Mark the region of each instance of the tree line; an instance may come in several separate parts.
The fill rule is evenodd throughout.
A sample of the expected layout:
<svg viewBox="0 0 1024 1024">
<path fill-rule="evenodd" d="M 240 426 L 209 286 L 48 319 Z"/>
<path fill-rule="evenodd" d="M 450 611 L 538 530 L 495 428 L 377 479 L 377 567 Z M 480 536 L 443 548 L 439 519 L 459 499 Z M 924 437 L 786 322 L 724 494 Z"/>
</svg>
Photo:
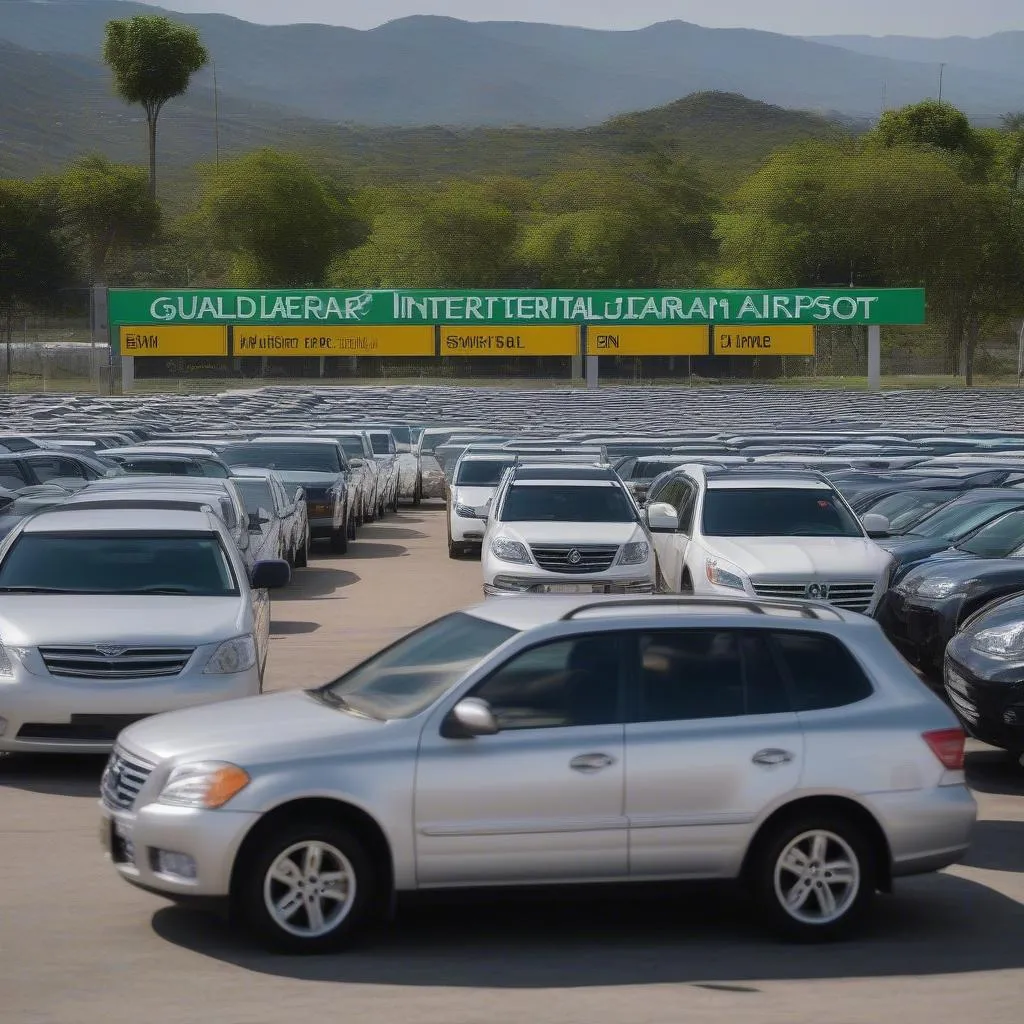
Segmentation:
<svg viewBox="0 0 1024 1024">
<path fill-rule="evenodd" d="M 654 148 L 625 157 L 572 166 L 535 179 L 496 176 L 403 186 L 351 187 L 300 153 L 262 150 L 200 168 L 197 192 L 187 211 L 162 209 L 156 193 L 156 125 L 161 106 L 181 93 L 208 57 L 194 29 L 148 15 L 110 24 L 104 52 L 120 96 L 146 109 L 150 171 L 87 154 L 59 174 L 28 181 L 0 181 L 0 316 L 53 305 L 53 297 L 76 282 L 164 286 L 306 287 L 749 287 L 922 286 L 928 290 L 930 320 L 944 327 L 946 369 L 972 378 L 974 354 L 986 330 L 1024 312 L 1024 115 L 1007 116 L 1001 129 L 977 129 L 955 106 L 931 100 L 884 114 L 874 131 L 860 137 L 804 142 L 779 150 L 737 188 L 724 193 L 688 159 Z"/>
</svg>

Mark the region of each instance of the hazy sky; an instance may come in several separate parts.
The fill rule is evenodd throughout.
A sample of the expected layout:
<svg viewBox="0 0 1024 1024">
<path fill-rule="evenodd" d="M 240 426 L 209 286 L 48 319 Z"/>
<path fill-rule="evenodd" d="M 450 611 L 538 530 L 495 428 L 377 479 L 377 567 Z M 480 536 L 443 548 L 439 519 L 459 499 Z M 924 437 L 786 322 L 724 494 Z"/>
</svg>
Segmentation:
<svg viewBox="0 0 1024 1024">
<path fill-rule="evenodd" d="M 1024 2 L 1017 0 L 372 0 L 142 0 L 162 7 L 185 12 L 222 12 L 255 22 L 273 23 L 316 22 L 365 28 L 412 14 L 439 14 L 471 20 L 520 20 L 608 28 L 634 28 L 669 19 L 680 19 L 711 27 L 746 27 L 799 35 L 850 33 L 877 35 L 906 34 L 925 36 L 965 35 L 980 36 L 1011 29 L 1024 29 Z"/>
</svg>

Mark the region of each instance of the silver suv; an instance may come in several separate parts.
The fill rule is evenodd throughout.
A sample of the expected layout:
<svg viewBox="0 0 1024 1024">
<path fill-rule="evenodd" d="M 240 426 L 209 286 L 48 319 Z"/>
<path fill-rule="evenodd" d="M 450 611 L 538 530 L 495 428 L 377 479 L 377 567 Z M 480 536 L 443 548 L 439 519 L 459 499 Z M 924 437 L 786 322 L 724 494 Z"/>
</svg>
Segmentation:
<svg viewBox="0 0 1024 1024">
<path fill-rule="evenodd" d="M 124 730 L 102 780 L 102 832 L 112 864 L 125 880 L 172 899 L 221 898 L 268 945 L 311 952 L 342 944 L 404 891 L 467 886 L 686 879 L 743 879 L 778 930 L 797 938 L 831 937 L 860 920 L 877 890 L 888 890 L 896 877 L 935 871 L 957 860 L 966 849 L 977 811 L 963 775 L 964 735 L 949 709 L 918 680 L 870 619 L 822 604 L 686 598 L 531 597 L 494 601 L 444 617 L 411 634 L 323 688 L 274 694 L 158 716 Z"/>
</svg>

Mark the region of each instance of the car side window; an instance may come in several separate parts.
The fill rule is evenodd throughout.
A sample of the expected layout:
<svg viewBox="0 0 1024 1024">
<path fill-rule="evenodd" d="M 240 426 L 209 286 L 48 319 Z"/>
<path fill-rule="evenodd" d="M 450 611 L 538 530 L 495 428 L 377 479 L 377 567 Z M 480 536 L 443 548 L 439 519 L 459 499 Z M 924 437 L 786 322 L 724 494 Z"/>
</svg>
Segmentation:
<svg viewBox="0 0 1024 1024">
<path fill-rule="evenodd" d="M 58 479 L 87 479 L 86 473 L 80 464 L 70 459 L 56 457 L 31 460 L 31 468 L 40 483 L 45 483 Z"/>
<path fill-rule="evenodd" d="M 488 702 L 501 730 L 544 729 L 621 723 L 621 644 L 617 634 L 589 634 L 540 645 L 514 656 L 475 689 L 472 695 Z"/>
<path fill-rule="evenodd" d="M 687 629 L 646 632 L 638 635 L 637 653 L 639 682 L 634 720 L 641 722 L 676 721 L 790 713 L 792 708 L 783 680 L 775 668 L 762 639 L 755 634 L 738 630 Z"/>
<path fill-rule="evenodd" d="M 30 483 L 19 464 L 13 460 L 0 460 L 0 486 L 12 490 L 16 490 L 26 486 Z"/>
<path fill-rule="evenodd" d="M 873 686 L 849 650 L 838 640 L 825 634 L 778 631 L 773 636 L 773 644 L 788 678 L 793 696 L 794 709 L 798 711 L 810 711 L 841 707 L 864 700 L 873 693 Z"/>
<path fill-rule="evenodd" d="M 679 532 L 689 535 L 692 531 L 697 490 L 694 484 L 688 481 L 683 482 L 684 489 L 677 506 L 679 521 Z"/>
</svg>

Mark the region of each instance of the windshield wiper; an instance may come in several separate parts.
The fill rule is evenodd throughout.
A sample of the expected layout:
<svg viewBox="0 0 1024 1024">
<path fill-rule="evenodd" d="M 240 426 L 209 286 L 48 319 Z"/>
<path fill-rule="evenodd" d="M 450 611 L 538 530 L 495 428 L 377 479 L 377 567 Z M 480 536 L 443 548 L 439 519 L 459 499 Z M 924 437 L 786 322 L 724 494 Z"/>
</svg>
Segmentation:
<svg viewBox="0 0 1024 1024">
<path fill-rule="evenodd" d="M 329 689 L 316 689 L 307 691 L 310 695 L 333 708 L 344 711 L 363 718 L 381 721 L 386 720 L 370 714 L 354 706 L 343 697 L 339 696 Z"/>
<path fill-rule="evenodd" d="M 131 594 L 170 595 L 191 595 L 195 592 L 186 588 L 169 586 L 151 586 L 123 591 L 120 593 Z"/>
<path fill-rule="evenodd" d="M 67 594 L 96 593 L 94 592 L 80 591 L 49 587 L 27 586 L 0 586 L 0 593 L 34 593 Z"/>
</svg>

